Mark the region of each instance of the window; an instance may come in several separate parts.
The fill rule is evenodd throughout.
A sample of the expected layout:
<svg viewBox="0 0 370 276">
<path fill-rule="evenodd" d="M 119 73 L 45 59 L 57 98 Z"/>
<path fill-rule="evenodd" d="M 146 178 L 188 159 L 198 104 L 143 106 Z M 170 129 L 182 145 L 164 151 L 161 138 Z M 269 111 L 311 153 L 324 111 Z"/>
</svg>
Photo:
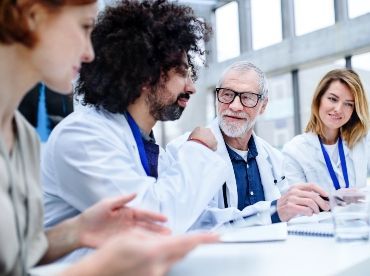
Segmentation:
<svg viewBox="0 0 370 276">
<path fill-rule="evenodd" d="M 360 77 L 365 90 L 367 94 L 367 98 L 369 102 L 370 98 L 370 52 L 367 53 L 353 56 L 352 59 L 352 68 L 358 73 Z"/>
<path fill-rule="evenodd" d="M 294 0 L 295 26 L 297 36 L 301 35 L 323 28 L 327 27 L 335 23 L 334 2 L 333 0 Z"/>
<path fill-rule="evenodd" d="M 239 56 L 240 52 L 239 24 L 238 10 L 238 6 L 237 2 L 233 1 L 215 10 L 216 22 L 216 32 L 217 54 L 217 58 L 219 62 Z"/>
<path fill-rule="evenodd" d="M 277 148 L 282 148 L 284 144 L 294 136 L 294 120 L 293 97 L 291 73 L 273 77 L 268 79 L 269 87 L 269 99 L 268 104 L 264 113 L 257 122 L 256 131 L 261 137 Z"/>
<path fill-rule="evenodd" d="M 362 0 L 348 0 L 348 13 L 350 18 L 358 17 L 359 16 L 368 13 L 370 13 L 370 1 Z"/>
<path fill-rule="evenodd" d="M 281 42 L 282 38 L 282 31 L 281 8 L 281 4 L 280 0 L 252 0 L 251 3 L 252 27 L 252 37 L 253 49 L 258 49 L 274 44 Z"/>
</svg>

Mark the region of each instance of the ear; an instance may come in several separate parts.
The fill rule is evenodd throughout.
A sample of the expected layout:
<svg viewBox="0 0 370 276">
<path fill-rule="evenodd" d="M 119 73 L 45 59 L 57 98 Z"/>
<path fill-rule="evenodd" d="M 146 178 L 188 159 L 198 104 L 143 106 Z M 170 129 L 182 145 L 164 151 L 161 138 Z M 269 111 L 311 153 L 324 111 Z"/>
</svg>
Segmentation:
<svg viewBox="0 0 370 276">
<path fill-rule="evenodd" d="M 141 86 L 141 92 L 140 90 L 141 94 L 140 92 L 141 96 L 142 94 L 146 94 L 151 93 L 151 89 L 149 85 L 145 84 Z"/>
<path fill-rule="evenodd" d="M 265 111 L 268 101 L 268 97 L 264 98 L 266 99 L 263 99 L 262 107 L 261 108 L 259 114 L 262 115 Z"/>
<path fill-rule="evenodd" d="M 49 13 L 46 9 L 45 7 L 38 3 L 34 4 L 32 4 L 27 10 L 25 14 L 25 17 L 27 21 L 29 29 L 32 32 L 36 31 L 42 22 L 44 22 L 47 18 Z"/>
</svg>

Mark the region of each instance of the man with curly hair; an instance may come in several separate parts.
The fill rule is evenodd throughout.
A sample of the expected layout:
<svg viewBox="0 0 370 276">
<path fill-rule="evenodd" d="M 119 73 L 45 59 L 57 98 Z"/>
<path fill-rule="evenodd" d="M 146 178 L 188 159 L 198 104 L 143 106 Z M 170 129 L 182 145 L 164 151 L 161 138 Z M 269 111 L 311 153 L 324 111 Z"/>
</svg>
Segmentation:
<svg viewBox="0 0 370 276">
<path fill-rule="evenodd" d="M 168 217 L 168 225 L 174 233 L 184 232 L 191 226 L 223 184 L 225 179 L 224 172 L 225 162 L 214 153 L 217 143 L 209 129 L 196 128 L 181 149 L 171 154 L 156 146 L 152 130 L 157 121 L 175 120 L 180 117 L 191 95 L 195 93 L 193 80 L 196 74 L 191 53 L 202 55 L 205 53 L 197 46 L 200 40 L 207 40 L 209 35 L 209 27 L 195 16 L 190 8 L 162 0 L 150 1 L 131 1 L 127 0 L 105 10 L 99 17 L 92 35 L 92 41 L 96 56 L 94 61 L 81 67 L 76 93 L 86 107 L 79 111 L 71 114 L 54 129 L 45 147 L 42 162 L 42 179 L 44 187 L 45 225 L 49 227 L 63 220 L 79 213 L 100 199 L 119 194 L 138 193 L 133 205 L 159 212 Z"/>
</svg>

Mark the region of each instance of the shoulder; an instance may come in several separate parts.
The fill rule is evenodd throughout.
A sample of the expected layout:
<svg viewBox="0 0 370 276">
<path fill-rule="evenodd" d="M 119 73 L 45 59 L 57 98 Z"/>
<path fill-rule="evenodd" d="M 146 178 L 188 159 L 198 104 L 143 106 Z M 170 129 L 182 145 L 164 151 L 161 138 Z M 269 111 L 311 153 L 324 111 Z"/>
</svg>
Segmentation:
<svg viewBox="0 0 370 276">
<path fill-rule="evenodd" d="M 292 140 L 291 140 L 285 144 L 282 150 L 283 153 L 286 153 L 292 151 L 292 150 L 295 151 L 299 149 L 303 149 L 312 147 L 315 143 L 318 143 L 317 136 L 316 134 L 312 133 L 303 133 L 292 138 Z"/>
<path fill-rule="evenodd" d="M 103 136 L 116 135 L 121 136 L 127 124 L 125 117 L 121 114 L 115 114 L 108 112 L 100 110 L 96 110 L 93 108 L 85 110 L 81 110 L 74 112 L 68 116 L 60 123 L 56 126 L 51 135 L 54 136 L 66 134 L 74 136 L 78 135 L 95 135 L 105 137 Z"/>
<path fill-rule="evenodd" d="M 45 148 L 45 152 L 63 151 L 63 153 L 70 152 L 74 155 L 76 151 L 82 151 L 101 150 L 109 148 L 114 149 L 122 148 L 125 143 L 130 140 L 129 135 L 132 136 L 125 118 L 122 114 L 114 114 L 112 113 L 99 111 L 91 108 L 87 110 L 80 110 L 71 114 L 55 127 L 50 136 Z"/>
<path fill-rule="evenodd" d="M 258 152 L 261 152 L 261 150 L 265 151 L 269 155 L 273 154 L 280 157 L 281 153 L 280 150 L 279 150 L 260 137 L 253 133 L 253 138 L 257 148 Z"/>
</svg>

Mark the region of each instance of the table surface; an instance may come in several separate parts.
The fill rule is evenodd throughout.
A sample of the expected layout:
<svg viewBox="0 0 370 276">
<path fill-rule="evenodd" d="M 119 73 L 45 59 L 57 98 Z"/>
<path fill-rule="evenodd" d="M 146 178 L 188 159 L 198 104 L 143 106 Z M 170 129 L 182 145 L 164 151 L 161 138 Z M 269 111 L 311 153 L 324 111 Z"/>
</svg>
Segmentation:
<svg viewBox="0 0 370 276">
<path fill-rule="evenodd" d="M 283 241 L 269 242 L 243 243 L 222 243 L 200 246 L 192 252 L 184 259 L 174 266 L 168 275 L 172 276 L 185 276 L 210 275 L 214 276 L 247 275 L 346 275 L 370 275 L 370 242 L 336 242 L 334 238 L 306 236 L 289 235 L 287 240 Z"/>
</svg>

